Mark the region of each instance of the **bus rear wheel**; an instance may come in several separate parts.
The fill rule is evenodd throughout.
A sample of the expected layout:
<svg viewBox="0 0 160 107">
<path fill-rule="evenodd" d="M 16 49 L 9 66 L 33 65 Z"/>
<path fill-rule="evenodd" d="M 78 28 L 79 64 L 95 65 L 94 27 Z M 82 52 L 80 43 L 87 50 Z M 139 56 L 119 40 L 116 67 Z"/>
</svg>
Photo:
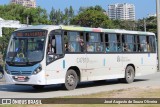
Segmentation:
<svg viewBox="0 0 160 107">
<path fill-rule="evenodd" d="M 43 85 L 33 85 L 32 87 L 37 90 L 40 90 L 44 89 L 45 86 Z"/>
<path fill-rule="evenodd" d="M 77 86 L 79 79 L 78 81 L 78 76 L 76 72 L 72 69 L 70 69 L 71 70 L 68 70 L 65 78 L 65 82 L 64 86 L 65 84 L 65 89 L 70 90 L 74 90 Z"/>
<path fill-rule="evenodd" d="M 125 76 L 124 81 L 127 83 L 132 83 L 134 81 L 135 73 L 134 68 L 131 66 L 127 66 L 126 70 L 125 71 Z"/>
</svg>

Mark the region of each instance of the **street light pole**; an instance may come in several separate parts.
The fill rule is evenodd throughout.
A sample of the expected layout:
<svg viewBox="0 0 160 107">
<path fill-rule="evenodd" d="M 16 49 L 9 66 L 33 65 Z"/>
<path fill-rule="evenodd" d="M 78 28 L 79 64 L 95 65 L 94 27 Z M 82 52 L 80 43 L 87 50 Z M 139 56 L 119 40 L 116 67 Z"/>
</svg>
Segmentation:
<svg viewBox="0 0 160 107">
<path fill-rule="evenodd" d="M 157 16 L 157 32 L 158 46 L 158 71 L 160 71 L 160 6 L 159 8 L 160 4 L 160 0 L 156 0 L 156 4 Z"/>
<path fill-rule="evenodd" d="M 146 21 L 144 17 L 144 30 L 146 33 Z"/>
</svg>

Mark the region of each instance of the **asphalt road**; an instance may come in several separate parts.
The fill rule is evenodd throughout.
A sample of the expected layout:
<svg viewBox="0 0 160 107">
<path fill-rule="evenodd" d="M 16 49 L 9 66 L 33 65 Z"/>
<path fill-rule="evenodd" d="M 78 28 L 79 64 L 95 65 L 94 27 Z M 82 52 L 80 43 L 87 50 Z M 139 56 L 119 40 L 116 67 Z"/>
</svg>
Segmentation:
<svg viewBox="0 0 160 107">
<path fill-rule="evenodd" d="M 100 83 L 88 82 L 82 83 L 78 85 L 77 89 L 71 91 L 63 90 L 63 88 L 59 85 L 46 86 L 42 91 L 38 91 L 34 89 L 30 86 L 22 86 L 12 85 L 4 84 L 6 83 L 2 81 L 4 80 L 0 80 L 0 98 L 50 98 L 64 96 L 80 95 L 89 94 L 106 91 L 114 90 L 131 88 L 138 87 L 160 87 L 160 72 L 157 72 L 157 73 L 150 75 L 143 76 L 139 77 L 137 77 L 133 83 L 129 84 L 121 83 L 117 80 L 108 80 Z"/>
</svg>

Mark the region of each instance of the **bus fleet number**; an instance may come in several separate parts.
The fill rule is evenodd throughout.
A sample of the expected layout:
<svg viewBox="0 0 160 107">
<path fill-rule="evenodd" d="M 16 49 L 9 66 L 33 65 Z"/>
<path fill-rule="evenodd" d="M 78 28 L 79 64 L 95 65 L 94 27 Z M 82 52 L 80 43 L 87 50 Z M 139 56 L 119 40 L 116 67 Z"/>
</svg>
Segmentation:
<svg viewBox="0 0 160 107">
<path fill-rule="evenodd" d="M 89 62 L 89 58 L 80 57 L 82 58 L 77 58 L 77 63 L 88 63 Z"/>
</svg>

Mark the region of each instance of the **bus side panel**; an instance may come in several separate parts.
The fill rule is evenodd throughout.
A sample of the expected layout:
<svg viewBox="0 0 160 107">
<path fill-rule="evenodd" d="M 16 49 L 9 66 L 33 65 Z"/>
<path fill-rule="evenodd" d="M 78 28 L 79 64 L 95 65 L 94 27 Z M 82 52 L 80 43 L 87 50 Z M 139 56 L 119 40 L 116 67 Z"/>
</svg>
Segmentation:
<svg viewBox="0 0 160 107">
<path fill-rule="evenodd" d="M 87 54 L 87 59 L 88 57 L 89 61 L 87 64 L 87 72 L 89 72 L 88 79 L 90 81 L 97 80 L 112 79 L 116 78 L 120 78 L 124 77 L 124 75 L 122 69 L 122 62 L 120 60 L 120 56 L 121 58 L 122 54 Z"/>
<path fill-rule="evenodd" d="M 65 83 L 64 82 L 64 80 L 66 71 L 67 70 L 63 69 L 63 59 L 59 59 L 57 60 L 53 62 L 52 62 L 46 66 L 46 81 L 48 85 L 51 84 Z"/>
<path fill-rule="evenodd" d="M 82 78 L 83 76 L 82 80 L 83 79 L 87 77 L 86 71 L 85 73 L 86 65 L 86 61 L 84 61 L 86 57 L 86 55 L 84 54 L 65 54 L 64 58 L 60 59 L 57 60 L 53 62 L 46 66 L 46 78 L 47 84 L 54 84 L 63 83 L 65 82 L 65 78 L 67 71 L 70 67 L 78 67 L 81 73 Z"/>
<path fill-rule="evenodd" d="M 141 71 L 141 75 L 145 75 L 152 74 L 156 72 L 157 72 L 157 55 L 153 53 L 145 53 L 147 54 L 142 54 L 140 59 L 141 61 L 140 67 Z"/>
<path fill-rule="evenodd" d="M 125 70 L 128 64 L 133 64 L 135 67 L 136 76 L 151 74 L 155 72 L 156 72 L 156 66 L 157 68 L 156 59 L 156 54 L 149 54 L 149 55 L 146 53 L 142 54 L 123 54 L 123 57 L 121 59 L 123 62 L 123 66 Z"/>
</svg>

